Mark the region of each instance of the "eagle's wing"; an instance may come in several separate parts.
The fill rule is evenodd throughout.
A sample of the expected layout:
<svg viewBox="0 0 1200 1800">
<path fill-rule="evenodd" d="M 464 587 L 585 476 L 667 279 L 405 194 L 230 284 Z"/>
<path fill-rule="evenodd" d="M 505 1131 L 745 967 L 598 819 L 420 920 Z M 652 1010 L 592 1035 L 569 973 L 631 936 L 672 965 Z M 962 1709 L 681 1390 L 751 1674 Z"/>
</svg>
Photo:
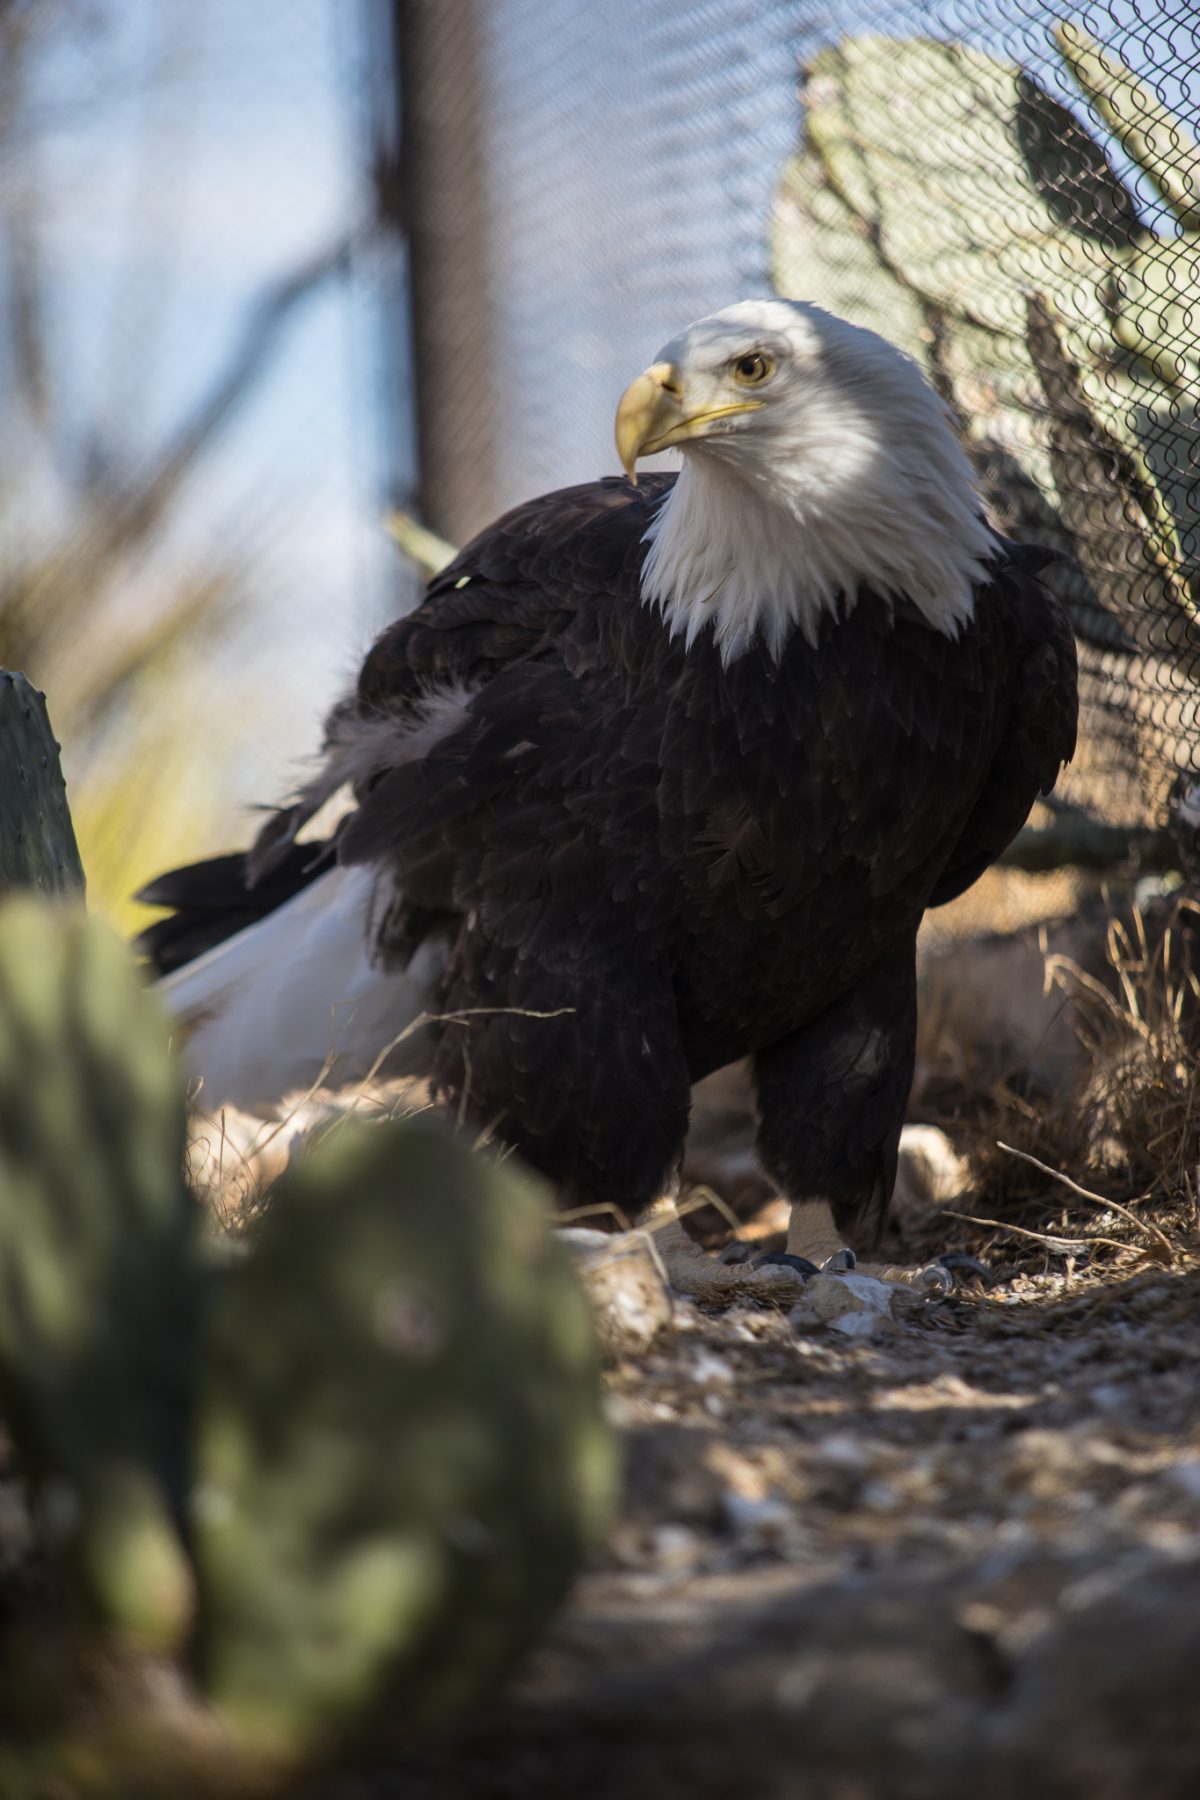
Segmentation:
<svg viewBox="0 0 1200 1800">
<path fill-rule="evenodd" d="M 1007 603 L 1018 612 L 1028 646 L 1014 680 L 1012 707 L 1006 728 L 974 807 L 928 903 L 939 906 L 959 896 L 994 862 L 1022 828 L 1037 797 L 1049 793 L 1075 749 L 1078 713 L 1076 644 L 1066 613 L 1036 579 L 1036 552 L 1026 557 L 1021 546 L 1011 546 L 1009 558 L 995 576 Z"/>
<path fill-rule="evenodd" d="M 418 728 L 430 706 L 449 692 L 476 692 L 515 664 L 565 663 L 581 674 L 592 660 L 596 602 L 617 594 L 640 558 L 643 535 L 675 477 L 650 475 L 634 490 L 625 479 L 611 478 L 560 491 L 515 508 L 477 537 L 431 583 L 418 607 L 386 628 L 366 656 L 354 691 L 334 708 L 326 722 L 322 767 L 291 804 L 276 811 L 262 828 L 248 859 L 252 886 L 267 877 L 289 850 L 299 831 L 335 792 L 349 781 L 359 799 L 387 769 L 388 746 L 401 743 L 407 725 Z"/>
</svg>

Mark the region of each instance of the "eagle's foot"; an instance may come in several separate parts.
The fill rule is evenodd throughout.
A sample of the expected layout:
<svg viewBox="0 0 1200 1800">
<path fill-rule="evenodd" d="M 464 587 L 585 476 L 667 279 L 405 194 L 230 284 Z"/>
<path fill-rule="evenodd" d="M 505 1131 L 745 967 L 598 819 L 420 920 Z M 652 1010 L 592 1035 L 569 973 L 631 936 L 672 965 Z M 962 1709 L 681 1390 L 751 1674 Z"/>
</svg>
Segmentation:
<svg viewBox="0 0 1200 1800">
<path fill-rule="evenodd" d="M 903 1265 L 859 1263 L 858 1271 L 875 1279 L 903 1287 L 915 1293 L 932 1297 L 949 1293 L 954 1285 L 954 1276 L 937 1262 L 919 1265 Z"/>
<path fill-rule="evenodd" d="M 671 1291 L 705 1305 L 728 1305 L 742 1299 L 757 1299 L 790 1306 L 813 1276 L 858 1274 L 901 1286 L 917 1294 L 932 1297 L 950 1292 L 960 1271 L 988 1283 L 995 1278 L 972 1258 L 951 1255 L 927 1265 L 905 1266 L 860 1261 L 840 1237 L 828 1208 L 819 1202 L 793 1206 L 787 1248 L 756 1256 L 752 1246 L 736 1239 L 715 1256 L 703 1250 L 687 1233 L 669 1201 L 659 1202 L 644 1221 Z"/>
<path fill-rule="evenodd" d="M 989 1287 L 996 1279 L 992 1272 L 974 1258 L 951 1252 L 925 1265 L 909 1266 L 860 1261 L 842 1241 L 828 1204 L 815 1201 L 793 1204 L 786 1250 L 759 1260 L 765 1263 L 785 1262 L 798 1268 L 807 1262 L 810 1272 L 845 1273 L 853 1271 L 931 1295 L 949 1292 L 962 1275 L 973 1277 Z"/>
<path fill-rule="evenodd" d="M 816 1274 L 841 1275 L 856 1273 L 872 1279 L 892 1282 L 916 1290 L 933 1293 L 950 1291 L 952 1277 L 946 1268 L 933 1264 L 914 1267 L 860 1262 L 850 1247 L 842 1247 L 818 1266 L 810 1260 L 787 1251 L 773 1252 L 756 1259 L 756 1267 L 787 1266 L 793 1268 L 806 1279 Z"/>
<path fill-rule="evenodd" d="M 693 1241 L 673 1212 L 655 1215 L 646 1223 L 672 1291 L 704 1305 L 726 1306 L 743 1299 L 762 1299 L 789 1307 L 795 1301 L 814 1265 L 785 1255 L 764 1264 L 752 1259 L 749 1246 L 729 1246 L 718 1256 L 709 1254 Z"/>
<path fill-rule="evenodd" d="M 979 1281 L 986 1290 L 1002 1279 L 976 1259 L 962 1253 L 947 1253 L 926 1264 L 908 1265 L 858 1264 L 860 1271 L 930 1295 L 950 1293 L 965 1278 Z"/>
</svg>

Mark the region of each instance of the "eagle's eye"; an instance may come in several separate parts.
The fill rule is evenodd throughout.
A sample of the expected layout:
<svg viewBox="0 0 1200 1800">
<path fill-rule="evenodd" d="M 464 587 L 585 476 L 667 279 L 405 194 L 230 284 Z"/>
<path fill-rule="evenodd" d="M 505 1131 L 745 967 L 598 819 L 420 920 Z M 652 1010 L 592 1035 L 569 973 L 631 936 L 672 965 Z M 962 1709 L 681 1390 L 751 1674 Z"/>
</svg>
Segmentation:
<svg viewBox="0 0 1200 1800">
<path fill-rule="evenodd" d="M 735 380 L 744 385 L 762 384 L 774 370 L 774 362 L 768 355 L 760 351 L 754 351 L 741 356 L 732 362 L 732 373 Z"/>
</svg>

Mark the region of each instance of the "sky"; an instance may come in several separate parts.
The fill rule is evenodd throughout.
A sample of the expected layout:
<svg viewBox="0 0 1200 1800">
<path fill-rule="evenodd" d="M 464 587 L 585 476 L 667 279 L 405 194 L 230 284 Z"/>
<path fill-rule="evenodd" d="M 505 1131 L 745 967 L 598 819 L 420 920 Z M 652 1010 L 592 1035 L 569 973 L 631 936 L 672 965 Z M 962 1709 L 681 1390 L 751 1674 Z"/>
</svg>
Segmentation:
<svg viewBox="0 0 1200 1800">
<path fill-rule="evenodd" d="M 116 0 L 74 9 L 80 25 L 53 34 L 37 61 L 28 155 L 35 160 L 63 449 L 58 460 L 27 471 L 27 517 L 66 513 L 77 459 L 97 440 L 125 468 L 149 462 L 223 370 L 254 298 L 341 236 L 363 212 L 364 119 L 360 116 L 353 9 L 321 0 L 266 0 L 253 7 L 217 0 L 188 5 Z M 367 276 L 357 271 L 352 281 L 319 293 L 296 316 L 249 404 L 241 409 L 175 507 L 168 536 L 131 575 L 131 604 L 150 606 L 175 569 L 231 560 L 241 571 L 239 617 L 223 659 L 196 658 L 196 678 L 227 683 L 231 669 L 270 661 L 279 687 L 259 720 L 238 720 L 247 746 L 241 788 L 254 796 L 315 742 L 320 712 L 386 614 L 394 555 L 380 528 L 381 476 L 372 398 L 381 316 Z M 282 626 L 290 627 L 286 668 L 279 672 L 274 647 Z"/>
</svg>

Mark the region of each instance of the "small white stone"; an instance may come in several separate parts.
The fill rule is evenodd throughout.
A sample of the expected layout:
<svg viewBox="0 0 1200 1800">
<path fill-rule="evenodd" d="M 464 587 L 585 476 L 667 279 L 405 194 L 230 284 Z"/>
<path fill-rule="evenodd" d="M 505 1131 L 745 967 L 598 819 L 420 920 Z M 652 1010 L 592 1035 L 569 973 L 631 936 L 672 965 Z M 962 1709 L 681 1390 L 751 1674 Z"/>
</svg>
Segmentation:
<svg viewBox="0 0 1200 1800">
<path fill-rule="evenodd" d="M 698 1386 L 712 1386 L 731 1387 L 735 1381 L 735 1374 L 729 1363 L 701 1346 L 695 1354 L 692 1364 L 692 1378 Z"/>
<path fill-rule="evenodd" d="M 659 1262 L 646 1233 L 636 1230 L 615 1234 L 568 1227 L 557 1234 L 573 1255 L 579 1273 L 595 1309 L 598 1333 L 607 1350 L 615 1356 L 643 1353 L 672 1316 L 672 1299 Z"/>
<path fill-rule="evenodd" d="M 1200 1458 L 1185 1459 L 1170 1465 L 1166 1472 L 1170 1480 L 1190 1499 L 1200 1501 Z"/>
<path fill-rule="evenodd" d="M 809 1279 L 798 1302 L 789 1315 L 789 1321 L 795 1329 L 811 1329 L 823 1325 L 831 1326 L 851 1337 L 867 1336 L 885 1327 L 892 1317 L 893 1291 L 888 1283 L 858 1273 L 836 1274 L 819 1273 Z"/>
<path fill-rule="evenodd" d="M 890 1319 L 872 1310 L 857 1312 L 846 1312 L 828 1321 L 830 1328 L 850 1338 L 865 1339 L 873 1337 L 886 1325 L 890 1325 Z"/>
<path fill-rule="evenodd" d="M 966 1166 L 943 1131 L 933 1126 L 913 1124 L 904 1126 L 900 1141 L 896 1184 L 892 1204 L 892 1213 L 900 1224 L 917 1225 L 958 1198 L 965 1189 L 967 1178 Z"/>
<path fill-rule="evenodd" d="M 689 1569 L 700 1559 L 701 1545 L 696 1533 L 681 1523 L 667 1522 L 655 1527 L 652 1536 L 652 1555 L 661 1572 L 676 1572 Z"/>
<path fill-rule="evenodd" d="M 868 1453 L 861 1441 L 851 1433 L 843 1431 L 832 1433 L 818 1442 L 814 1447 L 814 1452 L 822 1461 L 850 1471 L 862 1470 L 870 1460 Z"/>
<path fill-rule="evenodd" d="M 751 1497 L 731 1489 L 722 1496 L 722 1504 L 730 1529 L 739 1537 L 757 1540 L 777 1538 L 788 1529 L 793 1519 L 792 1509 L 776 1495 L 769 1493 L 760 1497 Z"/>
</svg>

